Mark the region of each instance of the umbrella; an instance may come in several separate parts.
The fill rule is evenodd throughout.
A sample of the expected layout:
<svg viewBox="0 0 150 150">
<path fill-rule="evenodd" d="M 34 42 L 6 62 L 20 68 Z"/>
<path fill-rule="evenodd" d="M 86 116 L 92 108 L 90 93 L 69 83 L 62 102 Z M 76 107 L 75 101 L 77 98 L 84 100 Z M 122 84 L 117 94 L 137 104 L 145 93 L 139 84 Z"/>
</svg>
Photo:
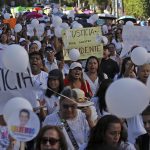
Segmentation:
<svg viewBox="0 0 150 150">
<path fill-rule="evenodd" d="M 43 9 L 39 7 L 35 7 L 34 10 L 34 11 L 38 11 Z"/>
<path fill-rule="evenodd" d="M 101 19 L 113 19 L 111 20 L 116 19 L 117 19 L 114 15 L 108 14 L 98 14 L 100 20 Z"/>
<path fill-rule="evenodd" d="M 38 18 L 43 17 L 43 15 L 38 13 L 34 11 L 29 13 L 28 13 L 26 17 L 29 19 L 32 18 Z"/>
<path fill-rule="evenodd" d="M 123 20 L 125 24 L 127 21 L 133 21 L 131 22 L 136 23 L 136 21 L 137 21 L 135 17 L 131 16 L 123 16 L 121 17 L 116 21 Z"/>
</svg>

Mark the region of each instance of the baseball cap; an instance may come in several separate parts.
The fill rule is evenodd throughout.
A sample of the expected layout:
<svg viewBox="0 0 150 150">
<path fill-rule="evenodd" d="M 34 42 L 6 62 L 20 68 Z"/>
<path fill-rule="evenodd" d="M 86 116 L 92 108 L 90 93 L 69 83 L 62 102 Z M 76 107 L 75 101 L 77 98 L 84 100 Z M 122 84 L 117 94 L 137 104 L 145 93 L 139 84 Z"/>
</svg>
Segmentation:
<svg viewBox="0 0 150 150">
<path fill-rule="evenodd" d="M 63 78 L 63 76 L 62 72 L 58 69 L 53 69 L 55 70 L 50 71 L 48 77 L 48 78 L 52 79 L 56 79 Z"/>
<path fill-rule="evenodd" d="M 70 66 L 70 69 L 78 68 L 77 67 L 82 69 L 82 68 L 81 64 L 77 62 L 73 62 Z"/>
<path fill-rule="evenodd" d="M 77 103 L 77 106 L 80 107 L 86 107 L 94 105 L 94 103 L 90 101 L 89 101 L 87 97 L 85 97 L 85 94 L 83 90 L 76 88 L 72 89 L 75 91 L 77 95 L 77 99 L 75 99 Z"/>
</svg>

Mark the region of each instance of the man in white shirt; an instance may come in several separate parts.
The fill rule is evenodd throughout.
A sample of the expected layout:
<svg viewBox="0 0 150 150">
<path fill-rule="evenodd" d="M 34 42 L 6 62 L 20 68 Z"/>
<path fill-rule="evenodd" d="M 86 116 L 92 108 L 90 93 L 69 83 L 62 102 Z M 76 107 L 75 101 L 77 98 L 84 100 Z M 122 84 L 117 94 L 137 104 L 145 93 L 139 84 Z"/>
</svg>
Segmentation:
<svg viewBox="0 0 150 150">
<path fill-rule="evenodd" d="M 36 99 L 38 100 L 42 99 L 40 98 L 43 97 L 44 94 L 46 89 L 47 89 L 47 85 L 48 73 L 43 71 L 41 71 L 41 67 L 43 58 L 42 54 L 39 52 L 33 52 L 29 54 L 30 66 L 31 64 L 32 78 L 33 84 L 35 88 Z"/>
<path fill-rule="evenodd" d="M 49 46 L 45 48 L 46 56 L 45 65 L 48 70 L 49 73 L 51 70 L 58 69 L 57 60 L 56 62 L 55 55 L 55 50 L 50 46 Z"/>
</svg>

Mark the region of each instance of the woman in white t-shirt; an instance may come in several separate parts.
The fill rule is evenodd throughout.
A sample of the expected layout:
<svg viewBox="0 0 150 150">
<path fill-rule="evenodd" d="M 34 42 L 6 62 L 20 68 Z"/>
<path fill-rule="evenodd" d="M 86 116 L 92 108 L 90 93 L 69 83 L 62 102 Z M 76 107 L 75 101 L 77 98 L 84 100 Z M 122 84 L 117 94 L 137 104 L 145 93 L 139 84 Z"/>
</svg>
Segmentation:
<svg viewBox="0 0 150 150">
<path fill-rule="evenodd" d="M 60 99 L 59 95 L 58 95 L 54 92 L 61 93 L 61 91 L 62 91 L 64 87 L 63 76 L 62 72 L 58 69 L 53 69 L 55 70 L 50 71 L 48 76 L 47 87 L 48 87 L 45 94 L 44 98 L 44 102 L 46 105 L 48 115 L 49 114 L 56 112 L 59 110 L 59 99 Z"/>
<path fill-rule="evenodd" d="M 107 107 L 105 99 L 105 95 L 108 88 L 113 81 L 110 79 L 106 79 L 102 81 L 98 90 L 95 96 L 95 97 L 92 98 L 91 101 L 94 102 L 94 107 L 95 105 L 96 111 L 97 113 L 99 118 L 100 118 L 105 115 L 110 114 L 107 110 Z"/>
<path fill-rule="evenodd" d="M 104 79 L 108 77 L 103 73 L 100 71 L 99 65 L 99 61 L 97 57 L 95 56 L 90 56 L 87 60 L 83 76 L 84 79 L 88 81 L 89 84 L 93 94 L 94 96 L 97 91 L 99 87 L 99 83 Z"/>
</svg>

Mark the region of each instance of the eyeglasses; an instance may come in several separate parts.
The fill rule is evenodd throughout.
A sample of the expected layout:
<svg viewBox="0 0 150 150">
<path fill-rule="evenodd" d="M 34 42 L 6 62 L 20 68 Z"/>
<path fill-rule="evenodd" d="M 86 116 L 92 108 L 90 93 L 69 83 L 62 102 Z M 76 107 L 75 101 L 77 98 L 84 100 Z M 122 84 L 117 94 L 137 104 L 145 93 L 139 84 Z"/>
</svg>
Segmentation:
<svg viewBox="0 0 150 150">
<path fill-rule="evenodd" d="M 61 140 L 53 138 L 51 138 L 43 137 L 41 140 L 41 143 L 44 145 L 46 145 L 48 141 L 50 144 L 50 145 L 54 145 Z"/>
<path fill-rule="evenodd" d="M 78 107 L 76 105 L 72 105 L 64 104 L 63 107 L 65 109 L 67 109 L 71 108 L 72 109 L 76 109 Z"/>
</svg>

